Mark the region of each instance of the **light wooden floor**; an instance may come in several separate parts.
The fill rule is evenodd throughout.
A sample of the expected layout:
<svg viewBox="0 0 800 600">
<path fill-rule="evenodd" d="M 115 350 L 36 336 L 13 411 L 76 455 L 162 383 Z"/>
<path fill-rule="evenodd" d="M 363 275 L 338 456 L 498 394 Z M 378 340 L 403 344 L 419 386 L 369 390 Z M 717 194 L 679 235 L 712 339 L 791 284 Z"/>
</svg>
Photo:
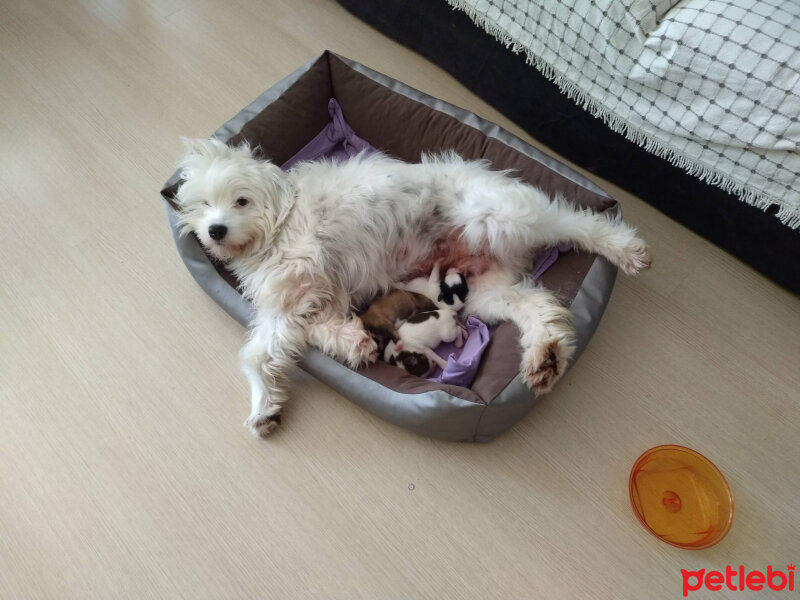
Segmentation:
<svg viewBox="0 0 800 600">
<path fill-rule="evenodd" d="M 635 279 L 620 278 L 606 314 L 585 355 L 559 386 L 514 430 L 489 445 L 448 444 L 417 437 L 371 416 L 301 373 L 281 432 L 268 441 L 253 438 L 240 426 L 247 412 L 247 389 L 235 362 L 245 332 L 195 285 L 174 249 L 158 194 L 180 151 L 179 135 L 206 136 L 268 86 L 327 47 L 527 136 L 441 71 L 365 26 L 330 0 L 195 0 L 101 1 L 3 0 L 0 4 L 0 540 L 0 598 L 104 599 L 115 598 L 676 598 L 681 594 L 681 569 L 723 569 L 728 564 L 762 570 L 800 560 L 800 301 L 639 201 L 605 184 L 652 245 L 655 268 Z M 643 450 L 663 442 L 690 445 L 713 459 L 729 478 L 736 500 L 736 523 L 721 546 L 695 554 L 655 541 L 639 526 L 628 505 L 627 478 L 631 463 Z"/>
</svg>

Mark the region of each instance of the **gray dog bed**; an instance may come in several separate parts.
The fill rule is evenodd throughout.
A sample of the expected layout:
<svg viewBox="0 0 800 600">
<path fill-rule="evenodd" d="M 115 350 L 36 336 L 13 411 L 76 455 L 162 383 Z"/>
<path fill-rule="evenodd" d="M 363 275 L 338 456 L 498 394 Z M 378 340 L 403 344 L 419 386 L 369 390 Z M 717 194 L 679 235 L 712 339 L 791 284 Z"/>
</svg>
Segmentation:
<svg viewBox="0 0 800 600">
<path fill-rule="evenodd" d="M 276 164 L 283 164 L 316 136 L 329 122 L 328 101 L 336 98 L 348 123 L 360 137 L 390 155 L 409 162 L 418 162 L 421 153 L 453 149 L 466 158 L 486 158 L 498 169 L 514 169 L 522 179 L 552 195 L 560 194 L 578 205 L 621 218 L 618 204 L 589 180 L 487 121 L 333 53 L 324 52 L 264 92 L 253 102 L 215 132 L 215 136 L 234 145 L 246 139 Z M 452 441 L 488 441 L 516 423 L 536 403 L 536 396 L 525 387 L 518 372 L 521 356 L 516 326 L 504 322 L 494 332 L 471 388 L 432 383 L 380 362 L 355 371 L 311 348 L 301 363 L 302 368 L 368 411 L 419 434 Z M 593 334 L 611 294 L 617 270 L 604 259 L 591 254 L 567 252 L 539 280 L 558 295 L 574 314 L 577 340 L 574 362 Z M 169 179 L 161 193 L 179 253 L 194 278 L 206 292 L 240 323 L 248 325 L 253 309 L 237 290 L 237 282 L 224 266 L 207 257 L 195 236 L 178 236 L 174 195 L 180 183 L 178 172 Z"/>
</svg>

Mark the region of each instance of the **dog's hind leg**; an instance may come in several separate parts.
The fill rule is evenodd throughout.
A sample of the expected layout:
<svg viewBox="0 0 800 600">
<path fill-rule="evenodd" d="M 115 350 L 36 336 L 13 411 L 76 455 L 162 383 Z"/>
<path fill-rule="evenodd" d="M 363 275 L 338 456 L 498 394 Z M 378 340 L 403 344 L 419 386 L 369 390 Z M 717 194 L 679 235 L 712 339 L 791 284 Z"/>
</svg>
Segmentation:
<svg viewBox="0 0 800 600">
<path fill-rule="evenodd" d="M 433 350 L 429 348 L 425 348 L 423 353 L 428 359 L 431 363 L 436 365 L 443 370 L 445 370 L 447 366 L 447 361 L 443 359 L 439 356 Z"/>
<path fill-rule="evenodd" d="M 551 291 L 535 285 L 529 280 L 515 277 L 512 271 L 499 268 L 488 271 L 470 281 L 470 289 L 464 310 L 490 323 L 506 320 L 515 323 L 521 332 L 520 339 L 523 354 L 520 367 L 520 371 L 528 387 L 539 394 L 548 392 L 563 374 L 567 364 L 574 351 L 574 332 L 572 326 L 572 316 L 568 309 L 563 307 Z"/>
<path fill-rule="evenodd" d="M 454 224 L 463 228 L 462 237 L 474 252 L 485 247 L 496 257 L 520 256 L 534 248 L 568 242 L 583 250 L 601 255 L 630 276 L 650 266 L 650 257 L 647 245 L 637 234 L 635 229 L 622 222 L 614 222 L 605 215 L 578 209 L 561 199 L 552 200 L 539 189 L 498 173 L 488 172 L 479 168 L 469 171 L 470 178 L 463 183 L 462 200 L 453 206 Z"/>
<path fill-rule="evenodd" d="M 554 201 L 541 215 L 537 229 L 549 244 L 570 242 L 582 250 L 602 255 L 628 275 L 633 275 L 651 265 L 651 259 L 646 242 L 638 236 L 636 230 L 623 222 L 614 222 L 605 215 L 585 210 L 578 210 L 563 201 Z"/>
</svg>

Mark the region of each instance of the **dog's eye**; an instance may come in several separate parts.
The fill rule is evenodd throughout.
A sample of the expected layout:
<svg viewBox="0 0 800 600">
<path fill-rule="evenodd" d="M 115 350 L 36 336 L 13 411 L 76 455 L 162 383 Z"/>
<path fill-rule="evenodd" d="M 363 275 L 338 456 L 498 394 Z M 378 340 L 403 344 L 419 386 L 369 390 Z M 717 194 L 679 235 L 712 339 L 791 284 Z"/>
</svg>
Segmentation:
<svg viewBox="0 0 800 600">
<path fill-rule="evenodd" d="M 236 205 L 240 207 L 243 207 L 248 205 L 249 204 L 249 200 L 248 199 L 243 197 L 239 197 L 236 201 Z"/>
</svg>

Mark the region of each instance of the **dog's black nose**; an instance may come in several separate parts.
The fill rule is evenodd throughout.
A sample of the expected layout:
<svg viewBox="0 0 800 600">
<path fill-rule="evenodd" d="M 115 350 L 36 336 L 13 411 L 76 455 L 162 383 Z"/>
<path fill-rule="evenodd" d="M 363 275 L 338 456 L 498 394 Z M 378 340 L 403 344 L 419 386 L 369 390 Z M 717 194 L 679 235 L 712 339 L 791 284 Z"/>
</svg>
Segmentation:
<svg viewBox="0 0 800 600">
<path fill-rule="evenodd" d="M 223 239 L 227 233 L 227 228 L 225 225 L 216 224 L 209 226 L 208 231 L 209 236 L 214 240 L 219 241 Z"/>
</svg>

